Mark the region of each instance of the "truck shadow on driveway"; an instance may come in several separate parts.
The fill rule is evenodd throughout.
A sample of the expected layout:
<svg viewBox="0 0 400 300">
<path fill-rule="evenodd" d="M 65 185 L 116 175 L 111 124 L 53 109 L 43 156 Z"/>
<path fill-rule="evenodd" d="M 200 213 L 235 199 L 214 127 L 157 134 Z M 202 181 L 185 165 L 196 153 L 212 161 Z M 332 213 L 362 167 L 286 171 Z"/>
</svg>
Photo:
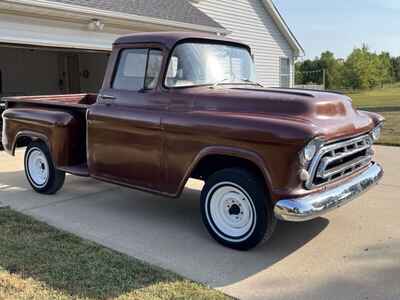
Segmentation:
<svg viewBox="0 0 400 300">
<path fill-rule="evenodd" d="M 265 270 L 296 252 L 322 232 L 330 224 L 326 218 L 320 218 L 304 223 L 290 223 L 280 222 L 272 239 L 268 242 L 248 252 L 235 251 L 217 244 L 208 234 L 202 224 L 199 206 L 200 190 L 187 186 L 182 196 L 176 200 L 102 183 L 91 179 L 68 176 L 65 186 L 56 196 L 45 196 L 34 193 L 26 182 L 24 171 L 15 172 L 0 173 L 0 201 L 15 209 L 33 216 L 59 228 L 73 233 L 124 253 L 176 272 L 192 279 L 206 283 L 214 287 L 226 286 L 238 282 Z"/>
<path fill-rule="evenodd" d="M 266 270 L 275 264 L 283 260 L 290 255 L 298 251 L 305 245 L 319 235 L 329 224 L 329 220 L 325 218 L 318 218 L 308 222 L 300 223 L 278 222 L 276 230 L 271 240 L 263 244 L 248 252 L 242 252 L 229 249 L 219 245 L 210 238 L 203 227 L 201 229 L 206 235 L 207 240 L 202 241 L 206 244 L 199 247 L 206 249 L 201 252 L 194 247 L 194 249 L 199 268 L 196 274 L 196 279 L 210 284 L 215 287 L 219 287 L 233 284 L 261 272 Z M 191 208 L 187 210 L 192 212 L 193 218 L 201 219 L 198 202 L 200 191 L 191 189 L 187 187 L 182 197 L 187 203 L 191 203 Z M 193 233 L 197 235 L 198 227 L 197 222 L 192 222 Z M 208 274 L 203 277 L 203 272 L 207 269 Z M 191 226 L 188 222 L 185 226 Z"/>
</svg>

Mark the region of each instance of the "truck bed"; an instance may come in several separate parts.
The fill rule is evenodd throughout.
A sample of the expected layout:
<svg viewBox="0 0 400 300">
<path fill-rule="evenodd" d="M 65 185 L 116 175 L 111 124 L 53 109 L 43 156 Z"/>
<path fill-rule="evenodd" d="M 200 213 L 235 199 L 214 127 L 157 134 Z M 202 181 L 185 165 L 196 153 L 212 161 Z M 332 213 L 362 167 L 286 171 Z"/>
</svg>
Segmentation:
<svg viewBox="0 0 400 300">
<path fill-rule="evenodd" d="M 3 150 L 1 141 L 2 135 L 2 118 L 1 116 L 5 108 L 30 108 L 30 107 L 46 109 L 54 109 L 59 108 L 73 113 L 76 118 L 81 122 L 81 130 L 85 131 L 85 113 L 88 107 L 96 102 L 97 94 L 68 94 L 66 95 L 54 95 L 32 96 L 5 97 L 1 99 L 0 104 L 0 151 Z"/>
<path fill-rule="evenodd" d="M 69 94 L 67 95 L 57 95 L 35 96 L 29 96 L 7 97 L 3 98 L 1 102 L 14 103 L 24 103 L 39 104 L 47 106 L 59 106 L 66 107 L 83 108 L 83 109 L 88 107 L 96 102 L 97 96 L 96 94 Z"/>
</svg>

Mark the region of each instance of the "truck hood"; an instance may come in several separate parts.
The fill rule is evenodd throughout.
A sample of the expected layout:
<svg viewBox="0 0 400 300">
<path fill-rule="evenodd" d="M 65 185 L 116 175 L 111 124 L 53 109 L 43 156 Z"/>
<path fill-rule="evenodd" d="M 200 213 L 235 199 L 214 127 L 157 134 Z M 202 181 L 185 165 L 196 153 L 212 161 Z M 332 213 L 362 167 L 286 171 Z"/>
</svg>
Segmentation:
<svg viewBox="0 0 400 300">
<path fill-rule="evenodd" d="M 312 128 L 312 134 L 322 136 L 328 139 L 333 139 L 360 134 L 369 131 L 380 122 L 379 116 L 370 113 L 359 111 L 355 109 L 350 98 L 341 94 L 329 92 L 289 89 L 276 89 L 252 87 L 234 87 L 228 88 L 224 87 L 212 89 L 208 88 L 204 88 L 197 90 L 194 106 L 195 110 L 227 113 L 245 118 L 259 117 L 264 118 L 277 118 L 286 119 L 299 122 Z"/>
</svg>

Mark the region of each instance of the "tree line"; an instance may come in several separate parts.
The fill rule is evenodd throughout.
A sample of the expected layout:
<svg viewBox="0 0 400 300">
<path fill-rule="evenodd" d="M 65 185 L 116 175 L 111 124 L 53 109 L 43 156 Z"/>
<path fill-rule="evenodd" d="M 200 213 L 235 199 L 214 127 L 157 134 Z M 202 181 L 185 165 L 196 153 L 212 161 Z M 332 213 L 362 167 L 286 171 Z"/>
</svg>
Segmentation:
<svg viewBox="0 0 400 300">
<path fill-rule="evenodd" d="M 318 57 L 313 60 L 307 60 L 296 63 L 296 84 L 317 84 L 322 85 L 324 82 L 326 89 L 372 89 L 386 84 L 400 81 L 400 57 L 393 57 L 387 52 L 383 52 L 379 54 L 371 51 L 365 44 L 360 48 L 355 48 L 351 54 L 345 59 L 337 59 L 333 53 L 329 51 L 324 52 Z M 325 72 L 325 80 L 323 77 Z"/>
</svg>

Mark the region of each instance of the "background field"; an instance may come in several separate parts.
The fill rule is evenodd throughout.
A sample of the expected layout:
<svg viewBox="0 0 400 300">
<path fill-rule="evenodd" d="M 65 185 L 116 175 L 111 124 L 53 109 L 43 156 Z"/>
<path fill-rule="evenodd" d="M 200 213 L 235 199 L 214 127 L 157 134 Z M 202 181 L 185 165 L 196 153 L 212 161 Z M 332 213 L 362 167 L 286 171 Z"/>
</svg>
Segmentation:
<svg viewBox="0 0 400 300">
<path fill-rule="evenodd" d="M 400 146 L 400 84 L 398 84 L 385 87 L 385 88 L 348 94 L 353 100 L 354 103 L 358 108 L 376 112 L 384 116 L 386 120 L 382 136 L 379 144 Z"/>
<path fill-rule="evenodd" d="M 355 92 L 351 92 L 347 94 L 353 99 L 356 106 L 361 107 L 380 109 L 383 107 L 387 109 L 388 108 L 396 108 L 400 111 L 400 83 L 395 85 L 390 85 L 385 87 L 381 89 L 381 88 L 369 91 Z"/>
</svg>

